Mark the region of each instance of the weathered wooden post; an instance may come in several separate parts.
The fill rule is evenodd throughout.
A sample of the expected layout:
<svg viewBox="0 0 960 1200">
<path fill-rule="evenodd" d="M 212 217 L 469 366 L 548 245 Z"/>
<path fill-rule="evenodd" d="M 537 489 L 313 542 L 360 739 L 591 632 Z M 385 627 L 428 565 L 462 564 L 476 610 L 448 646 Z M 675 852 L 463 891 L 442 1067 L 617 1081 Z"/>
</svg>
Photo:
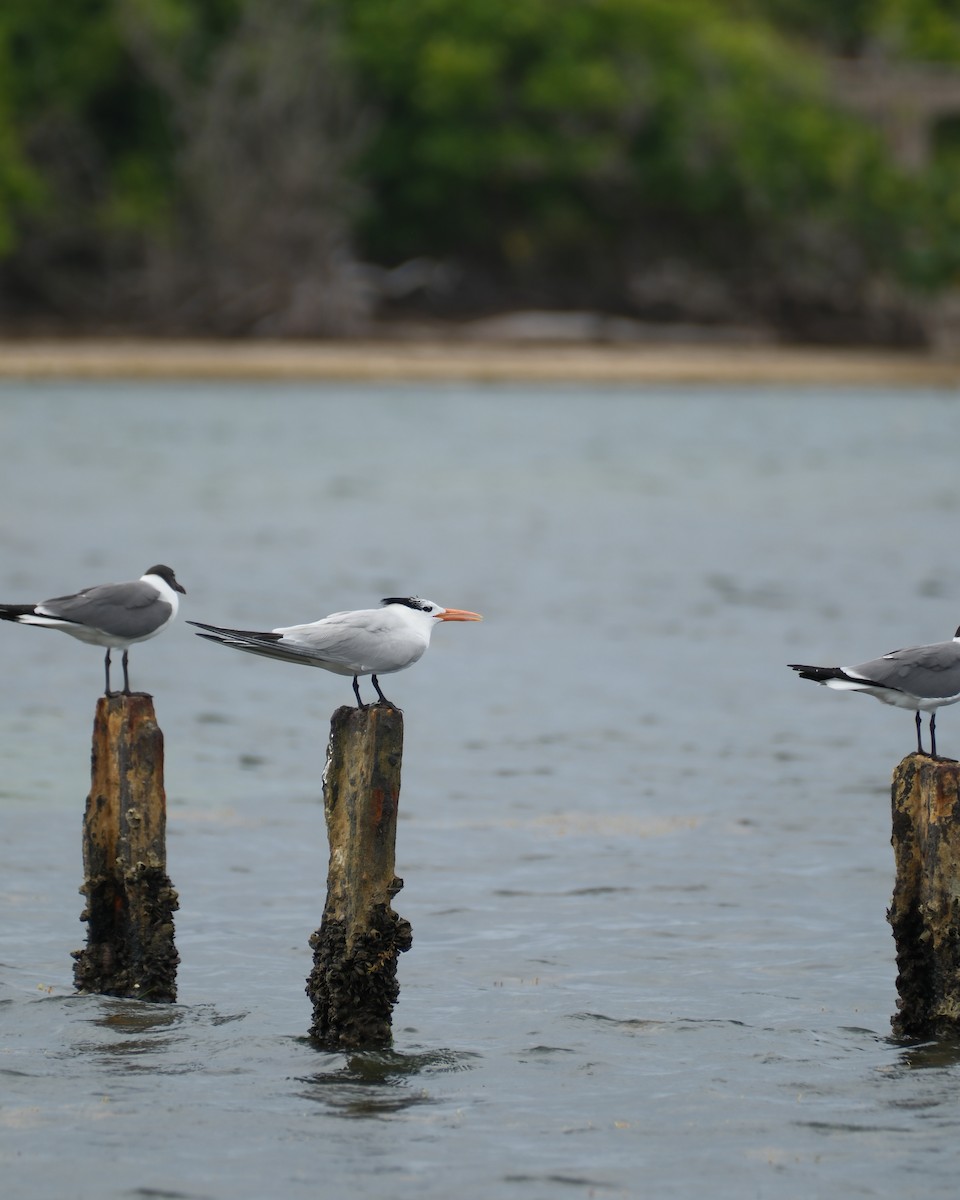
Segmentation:
<svg viewBox="0 0 960 1200">
<path fill-rule="evenodd" d="M 81 891 L 87 902 L 80 919 L 87 922 L 87 948 L 75 952 L 74 982 L 79 991 L 168 1002 L 176 1000 L 176 969 L 179 961 L 174 942 L 173 912 L 178 908 L 177 895 L 166 873 L 166 801 L 163 779 L 163 736 L 157 724 L 151 695 L 137 693 L 104 695 L 98 700 L 93 733 L 91 784 L 83 825 L 83 858 L 85 878 Z"/>
<path fill-rule="evenodd" d="M 896 882 L 888 916 L 896 943 L 898 969 L 898 1011 L 892 1022 L 895 1034 L 906 1037 L 956 1035 L 960 1030 L 960 804 L 958 798 L 960 763 L 914 753 L 901 760 L 894 772 L 892 790 L 893 831 L 892 837 L 896 866 Z"/>
<path fill-rule="evenodd" d="M 391 1044 L 391 1011 L 398 997 L 397 962 L 399 953 L 411 948 L 411 926 L 394 912 L 390 904 L 403 883 L 395 874 L 395 848 L 403 738 L 402 712 L 383 703 L 365 708 L 341 707 L 333 714 L 323 784 L 325 816 L 330 849 L 326 900 L 320 928 L 309 938 L 315 961 L 305 989 L 313 1004 L 312 1038 L 325 1049 L 374 1048 Z"/>
</svg>

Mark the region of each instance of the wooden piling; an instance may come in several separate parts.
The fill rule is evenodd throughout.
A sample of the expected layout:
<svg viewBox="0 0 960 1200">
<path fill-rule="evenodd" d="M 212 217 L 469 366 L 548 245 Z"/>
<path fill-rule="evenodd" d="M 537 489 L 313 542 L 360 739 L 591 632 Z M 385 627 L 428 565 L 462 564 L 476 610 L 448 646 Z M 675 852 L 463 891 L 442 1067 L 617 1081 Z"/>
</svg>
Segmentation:
<svg viewBox="0 0 960 1200">
<path fill-rule="evenodd" d="M 84 883 L 80 890 L 87 902 L 80 919 L 87 923 L 87 948 L 75 952 L 74 982 L 79 991 L 168 1002 L 176 1000 L 176 970 L 179 960 L 174 944 L 173 912 L 178 908 L 177 895 L 166 873 L 166 802 L 163 778 L 163 737 L 156 721 L 152 699 L 148 694 L 101 696 L 97 705 L 93 733 L 91 783 L 83 825 Z"/>
<path fill-rule="evenodd" d="M 305 989 L 314 1006 L 310 1037 L 326 1049 L 377 1048 L 391 1044 L 391 1011 L 398 998 L 397 967 L 398 954 L 411 947 L 412 927 L 395 913 L 390 904 L 403 883 L 395 874 L 395 849 L 404 723 L 400 711 L 380 703 L 365 709 L 341 707 L 333 714 L 323 784 L 325 816 L 330 850 L 326 900 L 320 928 L 309 938 L 315 961 Z"/>
<path fill-rule="evenodd" d="M 898 973 L 898 1011 L 892 1021 L 894 1033 L 904 1037 L 956 1036 L 960 1031 L 960 803 L 958 799 L 960 763 L 914 753 L 905 758 L 895 769 L 892 788 L 893 840 L 896 868 L 896 883 L 888 916 L 896 942 Z"/>
</svg>

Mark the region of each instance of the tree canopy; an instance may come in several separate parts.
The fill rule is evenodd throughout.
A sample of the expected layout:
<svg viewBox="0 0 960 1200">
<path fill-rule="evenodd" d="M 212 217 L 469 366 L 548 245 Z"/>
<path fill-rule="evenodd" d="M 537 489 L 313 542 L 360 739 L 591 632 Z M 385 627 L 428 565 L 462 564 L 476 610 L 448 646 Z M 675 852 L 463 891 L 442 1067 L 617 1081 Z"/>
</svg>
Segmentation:
<svg viewBox="0 0 960 1200">
<path fill-rule="evenodd" d="M 960 0 L 504 0 L 73 0 L 6 0 L 0 11 L 0 305 L 5 318 L 233 333 L 322 333 L 355 328 L 376 302 L 375 273 L 416 258 L 446 265 L 436 284 L 409 300 L 436 312 L 465 313 L 518 304 L 602 308 L 655 319 L 767 320 L 801 336 L 910 336 L 911 297 L 952 286 L 960 266 L 960 156 L 949 143 L 919 172 L 899 166 L 878 127 L 839 104 L 829 80 L 836 56 L 960 64 Z"/>
</svg>

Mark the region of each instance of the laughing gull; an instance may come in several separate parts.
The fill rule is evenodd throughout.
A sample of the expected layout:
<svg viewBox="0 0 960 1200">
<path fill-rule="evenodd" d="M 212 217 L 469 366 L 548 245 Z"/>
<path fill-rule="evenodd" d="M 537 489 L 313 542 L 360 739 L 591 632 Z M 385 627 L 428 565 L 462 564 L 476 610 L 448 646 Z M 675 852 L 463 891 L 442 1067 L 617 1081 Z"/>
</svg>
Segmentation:
<svg viewBox="0 0 960 1200">
<path fill-rule="evenodd" d="M 931 757 L 936 758 L 935 721 L 937 708 L 960 702 L 960 627 L 952 640 L 911 648 L 892 651 L 877 659 L 849 667 L 821 667 L 798 664 L 788 664 L 803 677 L 833 689 L 864 692 L 887 704 L 916 711 L 918 753 L 924 754 L 921 738 L 921 711 L 930 712 Z"/>
<path fill-rule="evenodd" d="M 381 608 L 337 612 L 312 623 L 277 628 L 268 632 L 240 631 L 191 621 L 187 622 L 203 631 L 198 636 L 250 653 L 324 669 L 337 674 L 353 677 L 353 688 L 359 709 L 363 709 L 358 683 L 358 676 L 370 675 L 381 703 L 390 704 L 380 689 L 377 676 L 405 669 L 420 659 L 429 645 L 436 622 L 481 621 L 481 615 L 465 610 L 444 608 L 434 602 L 416 597 L 391 597 L 383 599 Z"/>
<path fill-rule="evenodd" d="M 156 636 L 176 617 L 179 605 L 178 594 L 185 594 L 185 590 L 178 582 L 171 567 L 160 564 L 149 568 L 138 581 L 94 586 L 73 594 L 49 599 L 37 604 L 0 605 L 0 619 L 60 630 L 86 643 L 106 647 L 105 666 L 106 696 L 114 695 L 110 687 L 111 648 L 123 648 L 124 695 L 130 695 L 128 671 L 128 647 Z"/>
</svg>

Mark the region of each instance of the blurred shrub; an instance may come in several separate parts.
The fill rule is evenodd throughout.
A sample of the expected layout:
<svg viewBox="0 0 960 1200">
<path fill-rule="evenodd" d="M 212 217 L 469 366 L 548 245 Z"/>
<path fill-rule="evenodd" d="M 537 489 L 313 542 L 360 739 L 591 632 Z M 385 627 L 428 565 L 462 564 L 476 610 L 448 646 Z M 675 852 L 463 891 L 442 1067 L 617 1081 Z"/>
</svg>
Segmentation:
<svg viewBox="0 0 960 1200">
<path fill-rule="evenodd" d="M 333 10 L 311 0 L 76 0 L 5 0 L 0 9 L 0 44 L 16 67 L 0 86 L 0 151 L 9 142 L 0 175 L 0 250 L 9 252 L 1 279 L 7 306 L 94 324 L 137 321 L 153 328 L 219 332 L 299 334 L 344 331 L 364 316 L 366 303 L 349 253 L 350 221 L 356 191 L 345 162 L 355 149 L 358 107 L 341 63 Z"/>
<path fill-rule="evenodd" d="M 881 52 L 960 59 L 960 0 L 510 0 L 36 0 L 5 0 L 0 7 L 0 302 L 7 314 L 34 311 L 92 324 L 138 322 L 154 328 L 288 334 L 344 331 L 361 325 L 368 306 L 351 252 L 387 268 L 417 259 L 436 311 L 465 312 L 517 304 L 605 308 L 651 317 L 720 321 L 765 319 L 804 336 L 913 337 L 907 289 L 950 286 L 960 266 L 960 158 L 950 137 L 928 173 L 907 177 L 894 166 L 877 132 L 831 103 L 822 53 Z"/>
<path fill-rule="evenodd" d="M 960 4 L 955 0 L 876 0 L 869 8 L 869 27 L 874 41 L 878 47 L 892 54 L 929 61 L 960 62 Z"/>
<path fill-rule="evenodd" d="M 895 171 L 876 132 L 830 103 L 817 57 L 786 41 L 768 22 L 743 16 L 746 6 L 696 0 L 461 0 L 357 0 L 348 7 L 347 28 L 364 94 L 375 100 L 381 124 L 363 160 L 363 174 L 373 201 L 360 226 L 364 247 L 377 260 L 397 261 L 415 255 L 452 256 L 464 265 L 459 295 L 466 304 L 481 300 L 484 279 L 493 298 L 648 310 L 643 278 L 666 263 L 687 262 L 727 283 L 721 299 L 714 288 L 701 317 L 732 318 L 765 308 L 776 322 L 813 327 L 866 304 L 880 272 L 902 279 L 916 275 L 916 231 L 903 228 L 903 207 L 933 217 L 916 186 Z M 804 6 L 782 0 L 783 18 Z M 932 249 L 929 229 L 918 240 Z"/>
</svg>

